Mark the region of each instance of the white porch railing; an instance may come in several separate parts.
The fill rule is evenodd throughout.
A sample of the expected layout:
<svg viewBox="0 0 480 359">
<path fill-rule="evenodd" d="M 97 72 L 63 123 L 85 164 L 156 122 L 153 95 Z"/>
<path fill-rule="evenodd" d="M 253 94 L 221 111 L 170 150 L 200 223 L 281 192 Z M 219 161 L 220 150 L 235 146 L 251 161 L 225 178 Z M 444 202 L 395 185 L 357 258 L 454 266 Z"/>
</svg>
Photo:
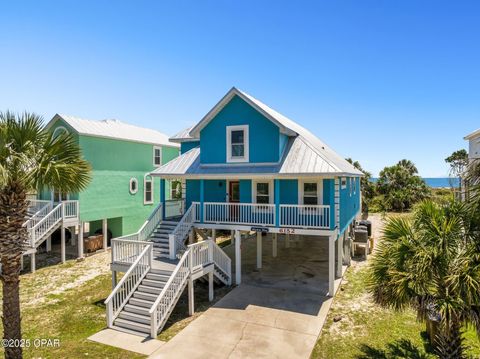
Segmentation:
<svg viewBox="0 0 480 359">
<path fill-rule="evenodd" d="M 75 200 L 66 200 L 68 201 L 63 201 L 61 202 L 63 210 L 63 216 L 64 220 L 74 219 L 78 219 L 79 213 L 79 201 Z"/>
<path fill-rule="evenodd" d="M 330 206 L 326 205 L 280 205 L 280 226 L 289 227 L 316 228 L 330 228 Z"/>
<path fill-rule="evenodd" d="M 169 200 L 165 201 L 165 218 L 169 218 L 182 216 L 184 212 L 185 200 L 183 199 L 175 199 L 173 200 Z"/>
<path fill-rule="evenodd" d="M 151 337 L 155 338 L 157 334 L 163 327 L 187 283 L 192 272 L 212 264 L 220 268 L 228 277 L 226 282 L 231 283 L 231 262 L 227 255 L 211 240 L 207 240 L 190 245 L 181 258 L 174 271 L 149 311 L 151 319 Z M 215 258 L 219 258 L 219 263 L 215 262 Z"/>
<path fill-rule="evenodd" d="M 142 241 L 138 241 L 134 240 L 124 239 L 117 238 L 117 239 L 112 240 L 112 263 L 116 263 L 129 264 L 134 263 L 146 246 L 147 246 L 152 242 Z"/>
<path fill-rule="evenodd" d="M 107 323 L 109 327 L 112 327 L 115 319 L 126 304 L 151 268 L 152 267 L 153 253 L 153 246 L 151 243 L 143 242 L 144 248 L 109 296 L 105 301 L 105 304 L 107 308 Z"/>
<path fill-rule="evenodd" d="M 204 223 L 229 223 L 253 225 L 258 225 L 275 226 L 275 205 L 271 204 L 236 203 L 224 203 L 204 202 Z"/>
<path fill-rule="evenodd" d="M 199 202 L 192 202 L 192 205 L 190 206 L 194 206 L 195 210 L 195 222 L 201 222 L 201 213 L 200 209 L 201 207 Z"/>
<path fill-rule="evenodd" d="M 196 217 L 196 205 L 192 204 L 175 228 L 173 232 L 169 236 L 169 243 L 170 259 L 175 259 L 177 251 L 185 249 L 184 241 L 186 237 L 191 229 Z"/>
</svg>

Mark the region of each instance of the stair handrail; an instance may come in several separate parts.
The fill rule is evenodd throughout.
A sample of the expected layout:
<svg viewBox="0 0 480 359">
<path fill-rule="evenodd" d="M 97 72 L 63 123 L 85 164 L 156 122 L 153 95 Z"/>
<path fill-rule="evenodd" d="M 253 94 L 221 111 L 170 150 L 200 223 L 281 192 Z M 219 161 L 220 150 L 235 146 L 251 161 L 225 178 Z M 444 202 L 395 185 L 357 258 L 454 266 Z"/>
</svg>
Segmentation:
<svg viewBox="0 0 480 359">
<path fill-rule="evenodd" d="M 42 219 L 51 211 L 53 207 L 53 203 L 50 201 L 45 201 L 46 203 L 37 211 L 26 221 L 24 222 L 23 226 L 27 228 L 27 230 L 29 230 L 34 226 Z"/>
<path fill-rule="evenodd" d="M 151 327 L 151 337 L 155 338 L 158 332 L 165 323 L 172 308 L 172 307 L 176 301 L 176 297 L 181 294 L 186 282 L 189 278 L 191 270 L 190 266 L 191 258 L 191 249 L 189 248 L 182 256 L 167 282 L 153 304 L 149 311 Z"/>
<path fill-rule="evenodd" d="M 196 205 L 192 204 L 182 217 L 178 223 L 173 231 L 169 235 L 169 243 L 170 259 L 175 259 L 176 254 L 178 250 L 182 250 L 186 249 L 184 244 L 184 240 L 186 236 L 189 232 L 192 227 L 195 220 L 195 206 Z"/>
<path fill-rule="evenodd" d="M 145 247 L 135 261 L 129 268 L 125 274 L 112 291 L 108 297 L 104 302 L 107 308 L 107 323 L 108 327 L 112 327 L 115 319 L 126 304 L 151 268 L 153 259 L 153 245 L 149 242 L 144 242 Z"/>
<path fill-rule="evenodd" d="M 147 219 L 140 228 L 137 232 L 119 237 L 112 240 L 118 239 L 123 240 L 145 241 L 150 235 L 154 230 L 158 224 L 162 219 L 162 205 L 160 202 L 154 209 Z"/>
<path fill-rule="evenodd" d="M 212 243 L 212 247 L 211 245 L 214 265 L 222 271 L 228 277 L 227 280 L 227 285 L 231 285 L 232 281 L 231 264 L 231 260 L 229 256 L 212 240 L 211 239 Z"/>
<path fill-rule="evenodd" d="M 159 330 L 164 326 L 169 314 L 173 308 L 172 307 L 176 302 L 177 296 L 180 295 L 186 282 L 189 278 L 192 272 L 199 267 L 213 264 L 221 269 L 228 277 L 229 286 L 231 283 L 231 260 L 213 240 L 207 240 L 189 245 L 171 275 L 169 279 L 153 304 L 149 311 L 151 322 L 151 337 L 155 338 Z M 220 259 L 219 263 L 215 263 L 215 258 Z M 215 251 L 223 252 L 223 257 Z"/>
<path fill-rule="evenodd" d="M 42 239 L 45 234 L 62 219 L 62 203 L 59 203 L 42 219 L 30 229 L 31 245 L 34 249 L 36 246 L 36 242 Z"/>
</svg>

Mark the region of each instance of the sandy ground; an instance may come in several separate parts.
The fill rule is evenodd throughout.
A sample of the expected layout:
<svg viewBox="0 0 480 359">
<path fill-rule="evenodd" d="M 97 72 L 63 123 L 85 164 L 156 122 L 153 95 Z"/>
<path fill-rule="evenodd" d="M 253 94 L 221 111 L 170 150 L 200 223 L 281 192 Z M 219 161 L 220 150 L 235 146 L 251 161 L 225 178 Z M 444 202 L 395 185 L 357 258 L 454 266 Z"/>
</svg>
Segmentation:
<svg viewBox="0 0 480 359">
<path fill-rule="evenodd" d="M 90 256 L 78 262 L 76 259 L 68 260 L 66 263 L 42 268 L 33 273 L 29 273 L 21 275 L 21 287 L 20 294 L 22 306 L 33 306 L 43 302 L 55 300 L 55 296 L 60 295 L 65 291 L 79 286 L 99 275 L 110 273 L 111 252 L 107 251 Z"/>
<path fill-rule="evenodd" d="M 353 320 L 349 317 L 355 315 L 356 312 L 371 312 L 378 308 L 374 303 L 369 293 L 365 293 L 359 297 L 355 296 L 345 295 L 346 300 L 336 300 L 333 302 L 331 310 L 337 313 L 344 313 L 340 321 L 332 323 L 329 329 L 330 333 L 338 336 L 347 337 L 353 335 L 357 329 L 353 324 Z M 374 239 L 374 246 L 376 246 L 380 240 L 384 224 L 384 221 L 380 214 L 374 214 L 369 216 L 368 220 L 372 221 L 372 235 Z M 352 259 L 350 270 L 354 273 L 368 266 L 369 260 L 364 260 L 363 256 L 357 256 Z M 342 286 L 346 284 L 348 280 L 344 279 Z M 368 258 L 371 258 L 371 253 Z"/>
</svg>

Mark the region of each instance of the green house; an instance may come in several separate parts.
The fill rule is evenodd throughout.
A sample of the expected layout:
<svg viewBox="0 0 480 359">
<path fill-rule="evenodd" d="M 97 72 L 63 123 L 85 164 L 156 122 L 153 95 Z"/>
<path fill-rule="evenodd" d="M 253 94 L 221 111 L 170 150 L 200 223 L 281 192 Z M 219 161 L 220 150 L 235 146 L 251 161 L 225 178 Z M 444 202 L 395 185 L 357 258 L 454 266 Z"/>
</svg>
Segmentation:
<svg viewBox="0 0 480 359">
<path fill-rule="evenodd" d="M 79 224 L 83 225 L 82 231 L 85 235 L 97 233 L 106 225 L 110 236 L 117 237 L 138 231 L 160 200 L 159 179 L 150 177 L 148 173 L 179 155 L 179 145 L 169 141 L 167 135 L 157 131 L 132 125 L 116 120 L 96 121 L 56 114 L 47 125 L 47 129 L 55 134 L 66 132 L 73 134 L 81 149 L 83 156 L 92 166 L 92 181 L 86 189 L 79 193 L 59 193 L 53 189 L 45 189 L 39 199 L 57 202 L 77 199 L 79 211 Z M 166 186 L 166 200 L 174 197 L 178 186 L 167 181 Z"/>
</svg>

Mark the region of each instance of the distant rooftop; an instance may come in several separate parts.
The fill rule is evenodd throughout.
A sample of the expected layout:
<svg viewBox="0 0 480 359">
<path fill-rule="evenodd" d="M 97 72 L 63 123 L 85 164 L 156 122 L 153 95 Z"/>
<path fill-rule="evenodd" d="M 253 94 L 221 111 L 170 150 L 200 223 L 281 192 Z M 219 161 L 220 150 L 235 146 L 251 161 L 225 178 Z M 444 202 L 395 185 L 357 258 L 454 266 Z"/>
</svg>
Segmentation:
<svg viewBox="0 0 480 359">
<path fill-rule="evenodd" d="M 116 119 L 94 120 L 90 120 L 62 114 L 56 114 L 47 125 L 47 128 L 51 126 L 56 120 L 61 119 L 74 129 L 79 134 L 98 137 L 110 138 L 157 145 L 162 145 L 175 147 L 179 147 L 179 145 L 170 141 L 167 135 L 158 131 L 129 124 Z"/>
<path fill-rule="evenodd" d="M 477 130 L 471 133 L 464 137 L 465 140 L 469 140 L 473 138 L 479 137 L 480 135 L 480 129 L 477 129 Z"/>
</svg>

